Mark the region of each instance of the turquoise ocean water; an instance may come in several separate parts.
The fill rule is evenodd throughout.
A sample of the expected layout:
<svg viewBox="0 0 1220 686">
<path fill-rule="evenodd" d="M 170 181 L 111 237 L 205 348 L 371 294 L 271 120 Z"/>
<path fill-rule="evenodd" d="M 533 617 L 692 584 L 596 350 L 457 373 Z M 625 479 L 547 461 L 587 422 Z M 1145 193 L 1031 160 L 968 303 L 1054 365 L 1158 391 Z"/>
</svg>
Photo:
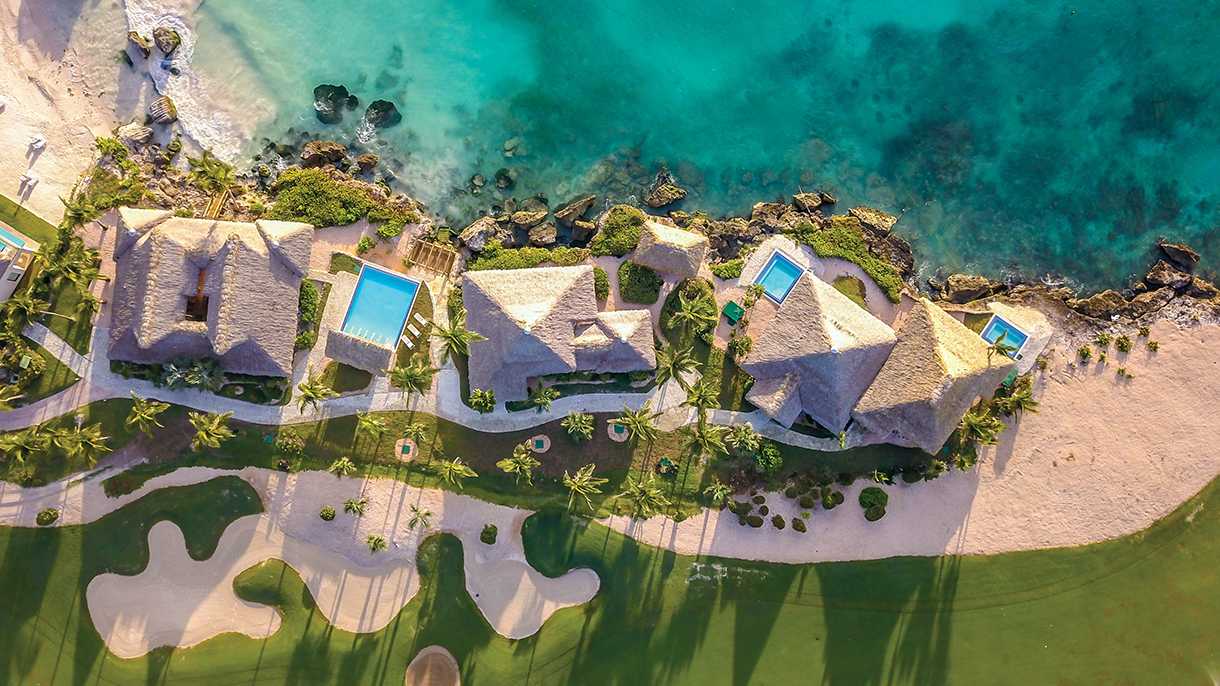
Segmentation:
<svg viewBox="0 0 1220 686">
<path fill-rule="evenodd" d="M 691 194 L 681 207 L 714 215 L 748 213 L 751 203 L 814 188 L 831 189 L 845 206 L 865 203 L 900 214 L 899 229 L 930 268 L 1062 277 L 1087 290 L 1118 285 L 1147 266 L 1158 235 L 1186 241 L 1204 253 L 1204 269 L 1220 268 L 1220 102 L 1220 2 L 909 2 L 862 0 L 834 2 L 577 0 L 551 4 L 526 0 L 204 0 L 196 11 L 195 69 L 218 83 L 256 83 L 265 106 L 246 155 L 261 151 L 260 137 L 282 140 L 288 130 L 307 131 L 382 155 L 400 185 L 458 226 L 497 201 L 488 193 L 469 195 L 466 180 L 511 166 L 519 178 L 512 197 L 544 192 L 554 205 L 587 190 L 617 202 L 642 193 L 639 181 L 666 163 Z M 311 90 L 320 83 L 343 84 L 363 102 L 341 125 L 325 127 L 314 119 Z M 360 144 L 355 132 L 363 106 L 377 97 L 396 102 L 404 123 Z M 513 158 L 502 154 L 509 139 L 516 139 Z"/>
</svg>

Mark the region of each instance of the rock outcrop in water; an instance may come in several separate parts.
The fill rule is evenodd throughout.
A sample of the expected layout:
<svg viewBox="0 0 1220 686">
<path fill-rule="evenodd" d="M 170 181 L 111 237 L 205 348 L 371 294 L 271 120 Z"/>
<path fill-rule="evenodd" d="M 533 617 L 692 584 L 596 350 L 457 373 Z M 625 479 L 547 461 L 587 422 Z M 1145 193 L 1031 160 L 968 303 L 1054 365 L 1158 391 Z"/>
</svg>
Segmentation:
<svg viewBox="0 0 1220 686">
<path fill-rule="evenodd" d="M 166 125 L 174 123 L 178 119 L 176 108 L 171 98 L 166 96 L 158 99 L 151 104 L 149 108 L 149 114 L 153 122 L 159 125 Z"/>
<path fill-rule="evenodd" d="M 151 141 L 154 134 L 152 129 L 138 123 L 132 122 L 117 129 L 116 136 L 120 142 L 130 149 L 137 149 Z"/>
<path fill-rule="evenodd" d="M 493 218 L 485 216 L 477 220 L 460 233 L 458 238 L 467 247 L 475 252 L 484 250 L 490 241 L 498 241 L 502 246 L 507 248 L 515 245 L 516 239 L 511 230 L 500 226 Z"/>
<path fill-rule="evenodd" d="M 356 163 L 361 173 L 368 173 L 379 163 L 380 159 L 378 155 L 370 154 L 362 154 L 357 158 Z"/>
<path fill-rule="evenodd" d="M 549 247 L 555 244 L 557 240 L 557 226 L 552 222 L 545 222 L 528 231 L 528 238 L 530 245 L 542 247 Z"/>
<path fill-rule="evenodd" d="M 365 124 L 374 129 L 381 129 L 393 127 L 401 123 L 402 117 L 394 104 L 385 100 L 376 100 L 371 103 L 365 113 L 363 120 Z"/>
<path fill-rule="evenodd" d="M 581 219 L 584 215 L 593 205 L 596 201 L 597 195 L 587 195 L 571 202 L 562 208 L 555 212 L 555 218 L 558 224 L 567 228 L 572 228 L 577 220 Z"/>
<path fill-rule="evenodd" d="M 1174 289 L 1180 289 L 1191 283 L 1192 277 L 1188 274 L 1175 268 L 1163 260 L 1158 260 L 1146 275 L 1144 281 L 1151 287 L 1168 287 Z"/>
<path fill-rule="evenodd" d="M 177 32 L 165 26 L 157 26 L 153 32 L 153 40 L 158 49 L 167 56 L 172 54 L 178 48 L 181 43 L 181 38 Z"/>
<path fill-rule="evenodd" d="M 1185 245 L 1172 243 L 1163 240 L 1158 242 L 1159 246 L 1171 262 L 1183 270 L 1189 272 L 1193 271 L 1197 265 L 1200 258 L 1199 253 Z"/>
<path fill-rule="evenodd" d="M 314 88 L 314 104 L 316 116 L 320 122 L 330 125 L 338 124 L 342 121 L 344 109 L 351 109 L 355 107 L 356 98 L 350 95 L 346 87 L 339 85 L 322 84 Z"/>
<path fill-rule="evenodd" d="M 301 163 L 304 168 L 319 167 L 329 164 L 336 164 L 344 159 L 348 152 L 346 147 L 334 141 L 312 141 L 306 144 L 300 155 Z"/>
<path fill-rule="evenodd" d="M 128 42 L 145 60 L 151 56 L 151 46 L 147 40 L 134 31 L 129 31 L 127 35 Z"/>
</svg>

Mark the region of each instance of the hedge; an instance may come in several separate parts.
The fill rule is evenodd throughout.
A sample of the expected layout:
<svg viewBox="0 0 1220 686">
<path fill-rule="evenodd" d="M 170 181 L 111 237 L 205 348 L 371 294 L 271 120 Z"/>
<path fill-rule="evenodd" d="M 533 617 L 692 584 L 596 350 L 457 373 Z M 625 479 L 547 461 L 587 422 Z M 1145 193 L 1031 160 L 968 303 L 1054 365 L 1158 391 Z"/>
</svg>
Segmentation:
<svg viewBox="0 0 1220 686">
<path fill-rule="evenodd" d="M 609 209 L 604 227 L 589 244 L 589 248 L 594 256 L 605 256 L 610 255 L 621 257 L 634 250 L 640 239 L 641 229 L 645 221 L 645 215 L 639 210 L 630 206 L 620 205 Z"/>
<path fill-rule="evenodd" d="M 551 249 L 536 247 L 528 247 L 517 249 L 504 249 L 497 241 L 492 241 L 475 259 L 468 263 L 467 268 L 471 271 L 524 269 L 537 267 L 544 263 L 551 262 L 559 266 L 571 266 L 583 263 L 590 255 L 589 249 L 563 247 L 562 246 Z"/>
<path fill-rule="evenodd" d="M 304 279 L 301 283 L 299 297 L 299 311 L 300 321 L 306 325 L 311 325 L 315 323 L 317 315 L 317 310 L 319 302 L 319 293 L 315 285 L 310 280 Z"/>
<path fill-rule="evenodd" d="M 618 274 L 620 295 L 625 302 L 648 305 L 656 303 L 658 299 L 662 281 L 653 269 L 627 259 L 619 267 Z"/>
<path fill-rule="evenodd" d="M 610 294 L 610 284 L 607 272 L 602 268 L 594 265 L 595 295 L 598 300 L 607 300 Z"/>
<path fill-rule="evenodd" d="M 843 259 L 858 265 L 881 289 L 889 300 L 895 303 L 900 303 L 903 284 L 899 270 L 870 252 L 863 239 L 863 227 L 855 217 L 836 216 L 828 219 L 828 228 L 819 229 L 809 222 L 803 222 L 794 229 L 784 230 L 785 234 L 797 241 L 810 246 L 818 257 Z"/>
</svg>

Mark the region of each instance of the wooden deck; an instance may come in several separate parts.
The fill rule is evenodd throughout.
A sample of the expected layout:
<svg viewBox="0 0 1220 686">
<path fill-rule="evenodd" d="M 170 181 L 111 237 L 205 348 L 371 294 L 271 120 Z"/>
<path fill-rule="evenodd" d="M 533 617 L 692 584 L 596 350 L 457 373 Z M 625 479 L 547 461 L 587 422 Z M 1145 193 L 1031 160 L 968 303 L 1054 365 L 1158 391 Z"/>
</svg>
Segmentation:
<svg viewBox="0 0 1220 686">
<path fill-rule="evenodd" d="M 458 254 L 454 249 L 434 243 L 416 240 L 411 249 L 409 258 L 412 265 L 421 267 L 429 271 L 439 274 L 449 274 Z"/>
</svg>

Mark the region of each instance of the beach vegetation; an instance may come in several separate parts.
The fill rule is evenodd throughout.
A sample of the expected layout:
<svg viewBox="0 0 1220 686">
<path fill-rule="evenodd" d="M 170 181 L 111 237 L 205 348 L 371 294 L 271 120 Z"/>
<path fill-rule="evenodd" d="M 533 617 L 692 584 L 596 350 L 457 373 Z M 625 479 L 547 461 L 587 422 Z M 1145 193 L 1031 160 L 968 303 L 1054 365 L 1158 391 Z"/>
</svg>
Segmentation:
<svg viewBox="0 0 1220 686">
<path fill-rule="evenodd" d="M 656 380 L 657 386 L 662 386 L 672 379 L 676 380 L 685 390 L 688 386 L 684 376 L 696 370 L 698 363 L 690 346 L 681 346 L 672 344 L 656 351 Z"/>
<path fill-rule="evenodd" d="M 645 519 L 660 512 L 671 504 L 657 484 L 654 475 L 648 471 L 639 478 L 628 476 L 625 490 L 616 497 L 629 501 L 632 506 L 632 517 L 638 519 Z"/>
<path fill-rule="evenodd" d="M 592 414 L 573 412 L 569 412 L 567 416 L 561 421 L 561 426 L 565 429 L 568 436 L 578 440 L 591 440 L 595 426 L 595 419 Z"/>
<path fill-rule="evenodd" d="M 347 456 L 342 456 L 332 462 L 326 471 L 339 477 L 347 476 L 358 470 L 353 461 Z"/>
<path fill-rule="evenodd" d="M 804 520 L 800 517 L 794 517 L 791 521 L 792 526 L 793 530 L 803 534 L 807 532 L 807 526 Z M 801 514 L 807 514 L 806 512 Z"/>
<path fill-rule="evenodd" d="M 1115 340 L 1115 345 L 1117 350 L 1122 353 L 1129 353 L 1133 346 L 1131 339 L 1126 334 L 1118 336 Z"/>
<path fill-rule="evenodd" d="M 353 516 L 362 517 L 365 513 L 369 501 L 365 498 L 349 498 L 344 500 L 344 512 Z"/>
<path fill-rule="evenodd" d="M 713 476 L 711 483 L 702 492 L 712 506 L 717 509 L 723 509 L 726 503 L 732 495 L 732 491 L 731 487 L 721 481 L 719 477 Z"/>
<path fill-rule="evenodd" d="M 762 505 L 759 509 L 759 515 L 766 517 L 770 512 L 769 507 L 766 505 Z"/>
<path fill-rule="evenodd" d="M 385 420 L 374 413 L 357 413 L 357 435 L 364 434 L 378 440 L 388 431 L 388 426 Z"/>
<path fill-rule="evenodd" d="M 608 274 L 602 267 L 594 265 L 594 272 L 595 296 L 598 300 L 606 300 L 609 298 L 611 289 Z"/>
<path fill-rule="evenodd" d="M 1150 335 L 1150 327 L 1146 325 L 1141 325 L 1138 330 L 1138 337 L 1148 338 Z"/>
<path fill-rule="evenodd" d="M 308 330 L 299 332 L 294 342 L 294 348 L 297 350 L 303 350 L 312 349 L 316 342 L 316 333 L 312 330 Z"/>
<path fill-rule="evenodd" d="M 289 169 L 281 173 L 271 190 L 278 195 L 267 215 L 269 219 L 309 223 L 318 228 L 349 225 L 365 217 L 372 223 L 383 223 L 387 233 L 397 235 L 406 224 L 419 222 L 418 216 L 410 209 L 383 201 L 374 200 L 362 186 L 335 181 L 320 169 Z"/>
<path fill-rule="evenodd" d="M 180 218 L 193 218 L 197 215 L 194 210 L 189 208 L 176 208 L 173 213 L 174 216 Z"/>
<path fill-rule="evenodd" d="M 1113 338 L 1111 334 L 1107 332 L 1099 332 L 1095 337 L 1093 343 L 1100 349 L 1108 348 L 1113 340 Z"/>
<path fill-rule="evenodd" d="M 1098 362 L 1104 365 L 1107 364 L 1107 350 L 1100 350 L 1098 353 Z"/>
<path fill-rule="evenodd" d="M 744 260 L 740 259 L 736 259 L 725 262 L 711 265 L 710 269 L 714 276 L 722 280 L 729 280 L 739 278 L 743 270 Z"/>
<path fill-rule="evenodd" d="M 734 450 L 738 457 L 745 457 L 752 456 L 759 448 L 761 436 L 755 431 L 749 421 L 731 427 L 725 437 L 725 443 Z"/>
<path fill-rule="evenodd" d="M 752 528 L 760 528 L 763 526 L 764 520 L 761 516 L 755 515 L 750 515 L 745 518 L 747 524 Z"/>
<path fill-rule="evenodd" d="M 1005 331 L 992 343 L 987 348 L 988 361 L 990 362 L 993 355 L 998 354 L 1008 357 L 1013 357 L 1020 348 L 1007 342 L 1007 332 Z"/>
<path fill-rule="evenodd" d="M 496 401 L 494 389 L 489 389 L 485 390 L 479 389 L 472 389 L 469 396 L 469 404 L 471 408 L 483 414 L 489 413 L 495 411 Z"/>
<path fill-rule="evenodd" d="M 333 521 L 336 516 L 336 512 L 334 508 L 330 506 L 325 506 L 319 511 L 319 516 L 322 520 L 327 521 Z"/>
<path fill-rule="evenodd" d="M 301 323 L 305 325 L 312 325 L 316 323 L 320 298 L 318 289 L 314 283 L 307 279 L 303 279 L 301 283 L 299 295 L 299 318 Z"/>
<path fill-rule="evenodd" d="M 1077 351 L 1077 355 L 1082 362 L 1087 362 L 1091 359 L 1093 355 L 1091 347 L 1087 345 L 1080 347 Z"/>
<path fill-rule="evenodd" d="M 976 407 L 965 414 L 958 428 L 960 434 L 964 442 L 976 442 L 982 445 L 994 445 L 998 443 L 998 436 L 1006 427 L 1000 420 L 981 408 Z"/>
<path fill-rule="evenodd" d="M 663 282 L 654 270 L 646 266 L 638 264 L 630 260 L 625 260 L 618 269 L 619 288 L 620 296 L 625 302 L 648 305 L 656 303 L 659 297 L 659 293 Z"/>
<path fill-rule="evenodd" d="M 776 514 L 771 517 L 771 521 L 774 527 L 779 530 L 783 530 L 786 526 L 786 521 L 784 517 L 780 514 Z"/>
<path fill-rule="evenodd" d="M 307 406 L 317 412 L 319 403 L 329 398 L 337 397 L 338 393 L 328 386 L 322 380 L 322 374 L 315 375 L 312 370 L 312 364 L 309 364 L 307 371 L 306 379 L 297 385 L 298 392 L 297 403 L 300 413 L 303 415 Z"/>
<path fill-rule="evenodd" d="M 540 462 L 533 457 L 528 443 L 522 443 L 515 446 L 511 456 L 496 463 L 496 466 L 506 473 L 513 474 L 516 478 L 518 486 L 523 478 L 527 484 L 532 485 L 533 470 L 540 466 Z"/>
<path fill-rule="evenodd" d="M 545 384 L 545 382 L 539 381 L 538 385 L 532 388 L 528 389 L 529 403 L 533 405 L 538 413 L 549 412 L 551 408 L 551 404 L 560 397 L 559 391 L 552 387 Z"/>
<path fill-rule="evenodd" d="M 249 211 L 253 216 L 258 217 L 262 216 L 266 210 L 264 204 L 257 202 L 253 202 L 249 207 Z"/>
<path fill-rule="evenodd" d="M 622 257 L 632 251 L 638 244 L 646 216 L 638 209 L 624 205 L 619 205 L 610 209 L 607 214 L 604 227 L 590 242 L 589 248 L 593 256 L 611 256 Z"/>
<path fill-rule="evenodd" d="M 187 181 L 214 197 L 233 190 L 238 186 L 234 171 L 234 167 L 215 157 L 210 149 L 204 149 L 199 159 L 187 157 L 190 166 Z"/>
<path fill-rule="evenodd" d="M 480 534 L 480 541 L 487 545 L 493 545 L 496 543 L 498 535 L 498 527 L 493 524 L 485 524 Z"/>
<path fill-rule="evenodd" d="M 769 473 L 776 472 L 782 467 L 783 463 L 782 455 L 774 442 L 768 439 L 760 439 L 758 452 L 754 455 L 757 466 L 763 471 Z"/>
<path fill-rule="evenodd" d="M 816 505 L 818 501 L 810 494 L 804 494 L 799 497 L 798 504 L 802 509 L 813 509 Z"/>
<path fill-rule="evenodd" d="M 514 249 L 503 248 L 498 241 L 489 241 L 486 248 L 467 264 L 467 269 L 471 271 L 528 269 L 538 267 L 545 263 L 552 263 L 558 266 L 573 266 L 583 263 L 589 256 L 588 249 L 561 246 L 549 249 L 540 247 L 526 247 Z"/>
<path fill-rule="evenodd" d="M 737 359 L 741 359 L 749 355 L 753 347 L 754 341 L 750 335 L 744 333 L 731 337 L 727 344 L 727 350 L 728 354 Z"/>
<path fill-rule="evenodd" d="M 865 509 L 865 519 L 870 522 L 876 521 L 883 517 L 886 513 L 886 507 L 888 503 L 888 494 L 883 490 L 877 487 L 867 487 L 861 491 L 858 500 L 861 507 Z"/>
<path fill-rule="evenodd" d="M 562 485 L 569 491 L 568 510 L 571 511 L 576 496 L 582 496 L 590 510 L 594 509 L 590 496 L 601 493 L 600 486 L 608 482 L 606 478 L 594 476 L 595 464 L 589 463 L 579 469 L 575 475 L 570 475 L 566 469 L 562 478 Z"/>
<path fill-rule="evenodd" d="M 662 332 L 669 341 L 691 344 L 694 338 L 702 338 L 704 334 L 712 334 L 719 318 L 719 308 L 715 295 L 714 285 L 707 279 L 684 279 L 667 298 L 660 312 L 659 321 Z"/>
<path fill-rule="evenodd" d="M 390 380 L 391 385 L 401 390 L 402 395 L 412 392 L 423 394 L 431 389 L 434 376 L 439 370 L 431 366 L 426 355 L 416 355 L 411 364 L 398 366 L 391 370 L 386 370 Z"/>
<path fill-rule="evenodd" d="M 375 247 L 375 243 L 373 239 L 367 236 L 361 238 L 356 247 L 356 251 L 358 255 L 364 255 Z"/>
<path fill-rule="evenodd" d="M 1154 340 L 1149 340 L 1147 343 L 1147 347 L 1150 351 L 1155 353 L 1159 351 L 1159 343 Z"/>
<path fill-rule="evenodd" d="M 655 422 L 661 413 L 651 413 L 651 399 L 638 410 L 633 410 L 625 406 L 620 416 L 610 420 L 610 424 L 622 426 L 629 431 L 630 439 L 633 443 L 653 443 L 661 433 Z"/>
<path fill-rule="evenodd" d="M 805 221 L 793 229 L 785 229 L 783 233 L 796 241 L 810 246 L 818 257 L 843 259 L 859 266 L 878 286 L 891 302 L 899 303 L 904 285 L 899 271 L 887 262 L 870 252 L 863 238 L 863 227 L 856 218 L 847 216 L 829 217 L 823 229 Z"/>
<path fill-rule="evenodd" d="M 129 429 L 134 428 L 150 437 L 154 427 L 159 428 L 164 427 L 156 418 L 162 413 L 169 409 L 171 405 L 167 403 L 149 399 L 140 398 L 132 390 L 131 395 L 133 402 L 132 408 L 125 421 L 125 426 Z"/>
<path fill-rule="evenodd" d="M 466 358 L 469 354 L 469 343 L 477 341 L 483 341 L 488 340 L 479 334 L 468 330 L 465 325 L 465 321 L 467 312 L 464 307 L 460 307 L 451 313 L 448 326 L 438 323 L 434 324 L 432 335 L 440 340 L 443 344 L 440 360 L 442 364 L 446 363 L 451 356 Z M 492 406 L 494 407 L 494 391 Z"/>
</svg>

